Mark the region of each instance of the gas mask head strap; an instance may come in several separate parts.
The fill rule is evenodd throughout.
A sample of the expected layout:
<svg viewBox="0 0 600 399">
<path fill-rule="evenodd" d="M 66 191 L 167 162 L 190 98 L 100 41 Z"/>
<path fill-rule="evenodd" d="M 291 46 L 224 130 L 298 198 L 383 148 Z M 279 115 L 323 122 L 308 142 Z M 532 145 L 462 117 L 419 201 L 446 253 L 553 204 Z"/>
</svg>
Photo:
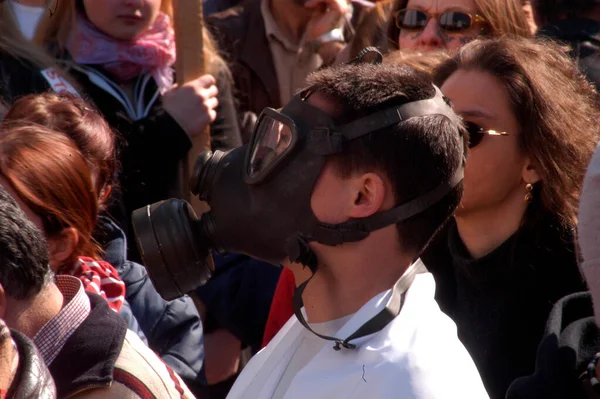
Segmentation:
<svg viewBox="0 0 600 399">
<path fill-rule="evenodd" d="M 334 130 L 341 134 L 345 140 L 352 140 L 379 130 L 389 126 L 394 125 L 411 118 L 416 117 L 439 115 L 444 116 L 457 125 L 459 124 L 458 117 L 444 99 L 443 95 L 437 86 L 433 86 L 436 92 L 435 96 L 430 99 L 416 101 L 404 104 L 398 107 L 391 107 L 344 125 L 338 127 Z"/>
<path fill-rule="evenodd" d="M 354 242 L 359 241 L 365 238 L 372 232 L 382 228 L 408 219 L 424 211 L 432 206 L 442 199 L 450 192 L 463 180 L 464 174 L 464 170 L 461 164 L 457 169 L 449 181 L 441 184 L 431 191 L 408 202 L 400 205 L 390 210 L 378 213 L 366 218 L 351 220 L 343 223 L 332 225 L 333 224 L 320 223 L 314 228 L 310 240 L 331 246 L 340 245 L 346 242 Z"/>
<path fill-rule="evenodd" d="M 339 245 L 345 242 L 355 242 L 366 238 L 371 232 L 407 219 L 424 211 L 442 199 L 460 183 L 464 176 L 464 156 L 455 172 L 448 181 L 441 184 L 429 192 L 397 207 L 365 218 L 352 220 L 335 225 L 323 223 L 318 223 L 309 236 L 305 236 L 306 241 L 313 241 L 332 246 Z M 342 126 L 336 129 L 347 140 L 351 140 L 412 118 L 433 115 L 442 115 L 449 119 L 458 127 L 459 123 L 458 118 L 454 112 L 444 99 L 440 90 L 434 86 L 436 94 L 432 99 L 416 101 L 397 107 L 387 109 Z"/>
</svg>

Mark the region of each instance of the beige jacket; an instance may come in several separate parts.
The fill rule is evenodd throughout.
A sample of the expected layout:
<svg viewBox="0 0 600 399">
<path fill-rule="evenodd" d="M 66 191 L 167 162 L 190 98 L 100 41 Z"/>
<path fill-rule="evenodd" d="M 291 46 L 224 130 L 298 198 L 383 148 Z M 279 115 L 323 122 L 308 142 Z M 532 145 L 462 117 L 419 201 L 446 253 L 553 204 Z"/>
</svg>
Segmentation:
<svg viewBox="0 0 600 399">
<path fill-rule="evenodd" d="M 121 352 L 115 364 L 114 381 L 109 388 L 96 388 L 79 391 L 68 398 L 76 399 L 155 399 L 186 399 L 195 398 L 178 375 L 163 363 L 161 359 L 150 349 L 144 344 L 134 332 L 128 330 L 123 345 Z"/>
</svg>

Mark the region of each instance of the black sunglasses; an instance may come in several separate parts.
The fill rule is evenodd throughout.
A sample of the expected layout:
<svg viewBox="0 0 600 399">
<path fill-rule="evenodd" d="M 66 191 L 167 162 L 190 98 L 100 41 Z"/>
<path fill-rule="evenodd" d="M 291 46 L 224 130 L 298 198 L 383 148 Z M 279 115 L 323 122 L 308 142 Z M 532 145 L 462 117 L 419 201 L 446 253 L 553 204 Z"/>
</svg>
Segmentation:
<svg viewBox="0 0 600 399">
<path fill-rule="evenodd" d="M 434 14 L 427 14 L 423 11 L 412 9 L 404 9 L 396 12 L 395 17 L 395 21 L 396 25 L 399 29 L 412 30 L 416 31 L 425 29 L 428 22 L 431 17 L 437 17 L 441 29 L 448 32 L 459 32 L 467 30 L 474 24 L 486 22 L 484 18 L 478 15 L 472 15 L 468 13 L 457 11 L 450 11 L 438 15 Z"/>
<path fill-rule="evenodd" d="M 469 148 L 473 148 L 477 146 L 482 140 L 486 135 L 497 136 L 506 136 L 510 135 L 506 132 L 501 132 L 494 130 L 485 129 L 472 122 L 465 122 L 464 125 L 469 134 Z"/>
</svg>

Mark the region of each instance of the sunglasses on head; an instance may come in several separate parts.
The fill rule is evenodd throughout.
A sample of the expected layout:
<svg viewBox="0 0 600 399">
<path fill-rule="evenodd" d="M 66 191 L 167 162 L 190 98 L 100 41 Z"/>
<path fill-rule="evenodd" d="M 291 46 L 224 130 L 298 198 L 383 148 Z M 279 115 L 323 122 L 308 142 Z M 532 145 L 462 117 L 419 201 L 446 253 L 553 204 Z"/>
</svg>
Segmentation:
<svg viewBox="0 0 600 399">
<path fill-rule="evenodd" d="M 440 28 L 447 32 L 459 32 L 467 30 L 473 26 L 473 24 L 485 22 L 484 18 L 478 15 L 472 15 L 468 13 L 457 11 L 450 11 L 439 14 L 428 14 L 420 10 L 408 9 L 404 9 L 396 12 L 395 19 L 396 26 L 400 29 L 417 31 L 425 29 L 426 26 L 431 17 L 437 17 Z"/>
<path fill-rule="evenodd" d="M 506 136 L 510 135 L 506 132 L 500 132 L 495 130 L 491 130 L 485 129 L 472 122 L 465 122 L 464 125 L 469 134 L 469 148 L 473 148 L 477 146 L 482 140 L 486 135 L 497 136 Z"/>
</svg>

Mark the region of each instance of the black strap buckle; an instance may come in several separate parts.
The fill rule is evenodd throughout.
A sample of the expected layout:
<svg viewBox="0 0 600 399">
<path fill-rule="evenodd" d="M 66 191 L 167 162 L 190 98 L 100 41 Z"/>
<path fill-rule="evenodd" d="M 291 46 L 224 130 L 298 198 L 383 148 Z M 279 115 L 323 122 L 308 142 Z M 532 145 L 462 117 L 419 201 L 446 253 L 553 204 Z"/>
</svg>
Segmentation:
<svg viewBox="0 0 600 399">
<path fill-rule="evenodd" d="M 347 338 L 343 339 L 324 335 L 318 333 L 311 328 L 301 312 L 301 308 L 303 307 L 302 294 L 306 286 L 314 276 L 314 270 L 311 277 L 298 286 L 294 292 L 293 303 L 294 312 L 300 323 L 311 332 L 321 338 L 327 340 L 334 342 L 333 349 L 337 351 L 343 348 L 352 350 L 356 348 L 355 344 L 350 343 L 350 341 L 370 335 L 379 331 L 386 327 L 400 312 L 404 303 L 404 296 L 417 274 L 428 272 L 421 261 L 417 262 L 413 262 L 399 280 L 397 281 L 392 290 L 392 294 L 385 307 L 380 312 L 365 323 L 356 331 Z"/>
<path fill-rule="evenodd" d="M 346 349 L 355 349 L 357 345 L 347 342 L 347 340 L 336 340 L 334 345 L 333 348 L 334 350 L 338 351 L 343 347 Z"/>
</svg>

